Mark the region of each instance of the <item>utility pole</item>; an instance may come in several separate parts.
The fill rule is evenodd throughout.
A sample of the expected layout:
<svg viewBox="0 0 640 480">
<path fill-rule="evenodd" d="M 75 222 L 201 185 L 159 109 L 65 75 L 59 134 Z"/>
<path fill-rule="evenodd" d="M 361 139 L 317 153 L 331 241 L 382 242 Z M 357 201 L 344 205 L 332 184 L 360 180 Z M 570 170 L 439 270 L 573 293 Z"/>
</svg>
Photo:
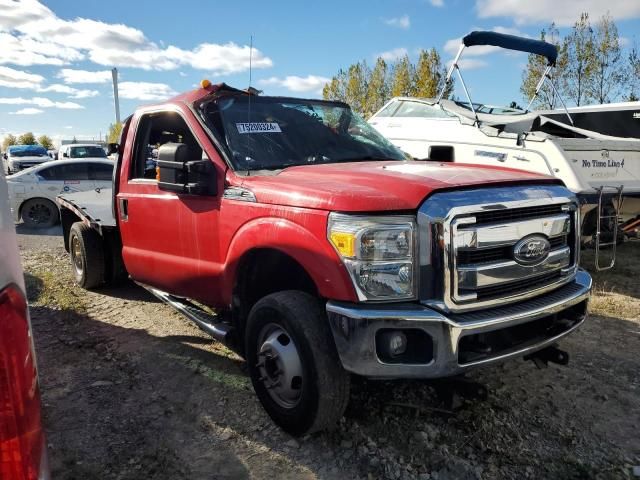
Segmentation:
<svg viewBox="0 0 640 480">
<path fill-rule="evenodd" d="M 120 109 L 119 105 L 118 86 L 118 73 L 117 68 L 113 68 L 112 71 L 113 87 L 114 95 L 115 111 L 115 115 L 116 123 L 119 124 L 120 122 Z"/>
</svg>

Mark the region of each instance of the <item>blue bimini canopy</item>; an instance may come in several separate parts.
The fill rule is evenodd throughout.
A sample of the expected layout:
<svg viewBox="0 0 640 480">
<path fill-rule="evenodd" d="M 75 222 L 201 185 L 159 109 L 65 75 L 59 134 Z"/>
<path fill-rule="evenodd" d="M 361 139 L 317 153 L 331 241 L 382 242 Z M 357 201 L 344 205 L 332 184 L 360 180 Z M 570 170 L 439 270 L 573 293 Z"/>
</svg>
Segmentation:
<svg viewBox="0 0 640 480">
<path fill-rule="evenodd" d="M 463 37 L 463 44 L 467 47 L 479 45 L 491 45 L 507 49 L 531 53 L 546 57 L 550 66 L 555 66 L 558 53 L 555 45 L 539 40 L 535 40 L 517 36 L 487 31 L 474 31 Z"/>
</svg>

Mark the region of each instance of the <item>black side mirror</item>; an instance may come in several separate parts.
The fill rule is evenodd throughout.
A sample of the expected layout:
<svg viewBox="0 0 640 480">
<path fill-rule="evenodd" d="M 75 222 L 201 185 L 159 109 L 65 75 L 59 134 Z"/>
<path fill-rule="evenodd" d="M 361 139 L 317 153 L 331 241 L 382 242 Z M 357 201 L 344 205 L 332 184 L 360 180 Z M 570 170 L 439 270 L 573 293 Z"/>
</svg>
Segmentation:
<svg viewBox="0 0 640 480">
<path fill-rule="evenodd" d="M 187 144 L 179 143 L 166 143 L 159 148 L 157 164 L 159 172 L 158 188 L 162 190 L 195 195 L 217 195 L 217 181 L 215 168 L 211 160 L 193 159 L 192 151 Z"/>
<path fill-rule="evenodd" d="M 3 157 L 6 161 L 8 158 L 7 154 L 5 153 L 4 152 Z"/>
<path fill-rule="evenodd" d="M 117 143 L 108 143 L 107 146 L 107 155 L 111 155 L 118 152 L 119 148 L 119 144 Z"/>
<path fill-rule="evenodd" d="M 69 156 L 70 155 L 66 152 L 63 152 L 63 158 L 68 158 Z"/>
</svg>

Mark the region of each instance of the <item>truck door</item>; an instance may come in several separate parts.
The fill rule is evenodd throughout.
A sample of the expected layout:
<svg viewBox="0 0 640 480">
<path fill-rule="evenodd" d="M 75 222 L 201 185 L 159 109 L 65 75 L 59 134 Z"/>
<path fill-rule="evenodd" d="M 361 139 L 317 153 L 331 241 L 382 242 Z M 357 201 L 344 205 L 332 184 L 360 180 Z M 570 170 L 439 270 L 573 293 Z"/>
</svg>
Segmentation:
<svg viewBox="0 0 640 480">
<path fill-rule="evenodd" d="M 118 220 L 123 242 L 123 257 L 127 270 L 133 279 L 175 295 L 194 299 L 210 304 L 216 304 L 221 261 L 218 244 L 218 233 L 219 211 L 224 171 L 217 153 L 210 144 L 205 133 L 189 111 L 154 111 L 135 118 L 125 146 L 116 200 Z M 219 186 L 217 195 L 192 195 L 163 191 L 158 188 L 156 177 L 157 148 L 167 142 L 185 143 L 197 158 L 192 160 L 209 159 L 215 162 Z"/>
</svg>

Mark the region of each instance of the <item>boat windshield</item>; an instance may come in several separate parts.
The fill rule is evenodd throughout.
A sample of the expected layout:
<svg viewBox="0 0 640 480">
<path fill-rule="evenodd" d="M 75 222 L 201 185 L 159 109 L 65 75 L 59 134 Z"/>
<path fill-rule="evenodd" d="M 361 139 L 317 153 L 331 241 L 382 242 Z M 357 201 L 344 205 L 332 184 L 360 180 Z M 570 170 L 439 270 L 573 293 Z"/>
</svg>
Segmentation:
<svg viewBox="0 0 640 480">
<path fill-rule="evenodd" d="M 204 105 L 202 110 L 206 121 L 226 143 L 235 170 L 277 170 L 291 166 L 327 163 L 335 163 L 374 160 L 406 160 L 407 157 L 346 105 L 342 103 L 279 97 L 264 97 L 242 94 L 233 94 L 219 97 Z"/>
</svg>

